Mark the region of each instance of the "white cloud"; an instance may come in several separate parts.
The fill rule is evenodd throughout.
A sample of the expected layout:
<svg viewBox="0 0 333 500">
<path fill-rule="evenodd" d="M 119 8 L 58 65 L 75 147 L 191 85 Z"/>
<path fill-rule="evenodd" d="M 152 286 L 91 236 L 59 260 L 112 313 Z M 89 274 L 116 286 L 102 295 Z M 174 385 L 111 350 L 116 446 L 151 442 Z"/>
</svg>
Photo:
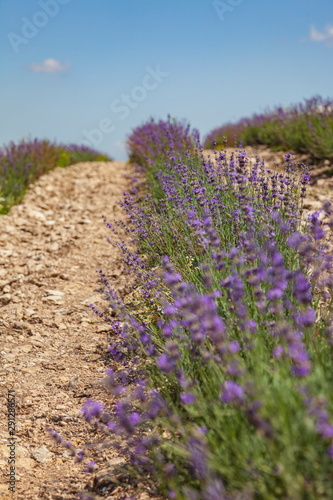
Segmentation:
<svg viewBox="0 0 333 500">
<path fill-rule="evenodd" d="M 325 41 L 332 45 L 333 41 L 333 25 L 327 25 L 324 31 L 323 32 L 317 31 L 317 30 L 314 25 L 310 27 L 310 40 L 313 41 L 317 42 L 321 42 Z"/>
<path fill-rule="evenodd" d="M 29 65 L 30 70 L 34 72 L 49 73 L 56 73 L 65 71 L 70 68 L 70 64 L 68 63 L 61 64 L 59 61 L 55 59 L 49 58 L 50 59 L 45 59 L 42 63 L 38 64 L 37 63 L 33 63 Z"/>
<path fill-rule="evenodd" d="M 127 144 L 125 143 L 127 142 L 121 141 L 116 141 L 114 145 L 116 149 L 124 151 L 126 151 Z"/>
</svg>

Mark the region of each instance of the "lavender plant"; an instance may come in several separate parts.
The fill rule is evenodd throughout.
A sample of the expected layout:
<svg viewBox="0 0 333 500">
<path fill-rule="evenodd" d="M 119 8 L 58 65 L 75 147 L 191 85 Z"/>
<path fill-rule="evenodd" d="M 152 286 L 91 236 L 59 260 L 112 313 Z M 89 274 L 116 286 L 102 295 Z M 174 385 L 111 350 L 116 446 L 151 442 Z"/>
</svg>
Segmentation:
<svg viewBox="0 0 333 500">
<path fill-rule="evenodd" d="M 36 180 L 40 176 L 57 166 L 65 166 L 82 161 L 106 161 L 110 159 L 107 156 L 103 155 L 92 149 L 84 146 L 68 145 L 57 145 L 45 140 L 34 139 L 29 141 L 23 140 L 17 144 L 12 142 L 0 149 L 0 214 L 4 214 L 8 212 L 11 206 L 21 201 L 28 186 Z"/>
<path fill-rule="evenodd" d="M 205 148 L 211 148 L 212 143 L 215 139 L 220 147 L 222 145 L 225 137 L 229 145 L 233 146 L 234 142 L 249 145 L 266 145 L 276 150 L 291 150 L 296 152 L 309 154 L 314 159 L 333 159 L 333 103 L 332 99 L 316 96 L 310 99 L 305 99 L 304 103 L 293 105 L 286 109 L 279 106 L 260 114 L 255 114 L 249 118 L 243 118 L 235 123 L 228 123 L 210 132 L 205 140 Z"/>
<path fill-rule="evenodd" d="M 169 120 L 165 122 L 151 122 L 133 132 L 129 140 L 131 156 L 145 165 L 150 193 L 138 203 L 135 190 L 126 194 L 122 205 L 128 216 L 127 228 L 140 253 L 135 253 L 119 242 L 127 267 L 136 273 L 145 307 L 156 308 L 145 319 L 134 310 L 129 311 L 113 290 L 103 272 L 99 272 L 101 289 L 115 317 L 94 308 L 95 312 L 111 324 L 114 334 L 110 352 L 113 362 L 104 381 L 117 400 L 110 406 L 107 424 L 98 403 L 88 403 L 83 410 L 86 420 L 105 432 L 131 463 L 133 473 L 150 482 L 150 489 L 168 498 L 185 499 L 325 499 L 333 497 L 332 474 L 333 461 L 332 372 L 332 257 L 330 253 L 330 230 L 333 226 L 333 210 L 329 203 L 302 223 L 302 203 L 310 177 L 307 168 L 295 165 L 288 153 L 284 174 L 267 170 L 260 158 L 251 166 L 243 149 L 228 158 L 224 150 L 207 159 L 194 149 L 197 138 L 189 128 Z"/>
</svg>

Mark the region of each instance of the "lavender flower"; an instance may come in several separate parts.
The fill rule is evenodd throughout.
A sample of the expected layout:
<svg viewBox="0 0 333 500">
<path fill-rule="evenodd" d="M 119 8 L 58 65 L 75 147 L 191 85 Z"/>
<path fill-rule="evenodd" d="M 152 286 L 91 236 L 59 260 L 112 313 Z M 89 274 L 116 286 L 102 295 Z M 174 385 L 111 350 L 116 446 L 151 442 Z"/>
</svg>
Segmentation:
<svg viewBox="0 0 333 500">
<path fill-rule="evenodd" d="M 98 419 L 104 410 L 104 407 L 102 403 L 88 399 L 87 399 L 82 409 L 81 410 L 83 417 L 87 422 L 91 423 L 94 419 Z"/>
<path fill-rule="evenodd" d="M 222 386 L 221 401 L 225 403 L 238 402 L 239 402 L 243 400 L 245 396 L 244 390 L 240 385 L 235 382 L 231 380 L 226 380 Z"/>
<path fill-rule="evenodd" d="M 194 394 L 183 392 L 182 394 L 181 392 L 180 398 L 182 402 L 183 403 L 187 405 L 187 404 L 191 404 L 194 403 L 196 398 Z"/>
<path fill-rule="evenodd" d="M 91 462 L 88 462 L 87 466 L 82 470 L 85 471 L 83 472 L 90 473 L 94 472 L 96 465 L 94 461 L 89 461 Z"/>
</svg>

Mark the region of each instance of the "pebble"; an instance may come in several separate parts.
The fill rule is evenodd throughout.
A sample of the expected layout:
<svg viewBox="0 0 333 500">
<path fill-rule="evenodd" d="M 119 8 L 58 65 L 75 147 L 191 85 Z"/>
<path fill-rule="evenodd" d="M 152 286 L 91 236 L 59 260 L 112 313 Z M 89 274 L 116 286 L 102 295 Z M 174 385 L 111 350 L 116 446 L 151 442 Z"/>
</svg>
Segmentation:
<svg viewBox="0 0 333 500">
<path fill-rule="evenodd" d="M 54 295 L 56 296 L 49 296 L 42 298 L 43 302 L 48 301 L 52 301 L 58 303 L 59 305 L 63 303 L 61 300 L 59 295 Z"/>
<path fill-rule="evenodd" d="M 1 296 L 0 297 L 0 303 L 3 305 L 5 305 L 11 302 L 13 298 L 11 294 L 7 293 L 6 293 Z"/>
<path fill-rule="evenodd" d="M 41 348 L 45 346 L 46 345 L 42 342 L 41 341 L 32 339 L 30 342 L 31 342 L 31 344 L 37 347 Z"/>
<path fill-rule="evenodd" d="M 49 252 L 53 252 L 58 251 L 60 247 L 58 243 L 56 242 L 53 243 L 47 247 L 47 249 Z"/>
<path fill-rule="evenodd" d="M 44 445 L 38 447 L 33 449 L 31 452 L 31 457 L 40 463 L 44 463 L 51 460 L 54 454 L 49 451 Z"/>
<path fill-rule="evenodd" d="M 60 405 L 62 404 L 55 406 L 55 409 L 58 410 L 68 410 L 68 407 L 64 405 Z"/>
<path fill-rule="evenodd" d="M 64 295 L 64 292 L 63 291 L 48 289 L 46 289 L 45 292 L 50 295 L 53 296 L 60 296 Z"/>
<path fill-rule="evenodd" d="M 24 312 L 26 317 L 30 317 L 34 315 L 35 314 L 35 310 L 30 308 L 26 308 Z"/>
</svg>

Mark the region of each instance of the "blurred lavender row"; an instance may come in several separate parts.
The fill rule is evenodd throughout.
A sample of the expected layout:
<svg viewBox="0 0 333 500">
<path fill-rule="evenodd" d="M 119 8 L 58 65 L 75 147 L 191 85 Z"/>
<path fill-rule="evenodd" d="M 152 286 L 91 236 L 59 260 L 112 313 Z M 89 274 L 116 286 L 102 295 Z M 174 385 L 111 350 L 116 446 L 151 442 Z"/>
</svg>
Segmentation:
<svg viewBox="0 0 333 500">
<path fill-rule="evenodd" d="M 308 154 L 313 160 L 333 160 L 333 99 L 316 96 L 310 99 L 305 99 L 304 103 L 297 104 L 286 108 L 279 106 L 260 114 L 255 114 L 248 118 L 244 118 L 234 123 L 227 123 L 209 133 L 204 142 L 206 148 L 211 149 L 213 141 L 217 141 L 218 146 L 223 146 L 226 140 L 227 146 L 237 146 L 241 143 L 245 145 L 265 145 L 274 149 Z"/>
<path fill-rule="evenodd" d="M 33 139 L 35 140 L 23 140 L 17 144 L 12 142 L 0 149 L 0 214 L 7 213 L 11 206 L 17 203 L 23 198 L 26 188 L 39 177 L 45 173 L 58 166 L 64 167 L 74 163 L 85 161 L 108 161 L 108 157 L 88 147 L 73 144 L 67 145 L 60 144 L 58 145 L 46 140 Z"/>
</svg>

